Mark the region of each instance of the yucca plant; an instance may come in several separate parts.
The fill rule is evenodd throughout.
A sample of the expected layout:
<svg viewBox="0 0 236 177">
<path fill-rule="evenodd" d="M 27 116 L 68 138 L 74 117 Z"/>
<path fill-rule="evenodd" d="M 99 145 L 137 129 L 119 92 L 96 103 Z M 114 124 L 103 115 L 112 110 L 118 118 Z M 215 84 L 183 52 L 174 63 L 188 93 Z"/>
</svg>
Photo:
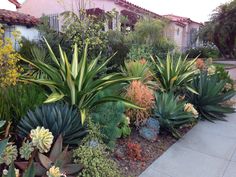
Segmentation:
<svg viewBox="0 0 236 177">
<path fill-rule="evenodd" d="M 26 59 L 20 58 L 24 61 L 28 63 L 39 70 L 46 75 L 48 79 L 36 79 L 32 77 L 25 75 L 20 78 L 24 81 L 28 81 L 40 84 L 45 86 L 50 89 L 50 93 L 47 100 L 44 102 L 47 103 L 54 102 L 63 99 L 68 102 L 78 107 L 81 113 L 82 124 L 84 123 L 88 110 L 99 104 L 106 102 L 115 101 L 122 101 L 127 105 L 137 107 L 129 102 L 119 97 L 111 96 L 104 97 L 99 100 L 94 99 L 99 92 L 109 87 L 119 83 L 124 83 L 129 80 L 138 79 L 136 78 L 124 77 L 122 73 L 108 74 L 106 76 L 102 76 L 98 77 L 98 74 L 102 72 L 107 64 L 112 58 L 107 59 L 104 63 L 98 65 L 98 62 L 101 57 L 101 55 L 94 59 L 89 63 L 87 59 L 88 42 L 86 45 L 81 59 L 79 62 L 78 53 L 78 48 L 75 43 L 72 62 L 70 63 L 65 52 L 64 52 L 59 45 L 60 58 L 56 58 L 56 57 L 50 46 L 46 41 L 52 61 L 54 62 L 53 65 L 45 63 L 39 60 L 35 61 L 31 61 Z"/>
<path fill-rule="evenodd" d="M 162 61 L 162 60 L 157 57 L 157 63 L 153 57 L 151 57 L 153 62 L 156 69 L 156 73 L 162 89 L 167 92 L 170 91 L 174 92 L 178 89 L 182 88 L 186 88 L 192 92 L 197 94 L 197 92 L 189 86 L 195 72 L 194 66 L 196 59 L 189 61 L 187 59 L 187 55 L 184 59 L 180 56 L 178 60 L 175 61 L 174 57 L 169 53 L 168 52 L 166 59 Z"/>
<path fill-rule="evenodd" d="M 178 101 L 178 98 L 174 96 L 174 94 L 170 92 L 171 93 L 157 93 L 155 94 L 156 100 L 156 104 L 154 110 L 154 116 L 159 120 L 161 128 L 165 129 L 172 133 L 173 137 L 180 138 L 180 134 L 178 132 L 176 128 L 178 128 L 183 125 L 191 123 L 195 121 L 193 114 L 184 111 L 184 108 L 185 102 Z"/>
<path fill-rule="evenodd" d="M 19 136 L 23 139 L 29 135 L 31 130 L 37 128 L 39 125 L 39 127 L 43 127 L 47 129 L 51 132 L 52 132 L 53 136 L 57 138 L 61 133 L 62 136 L 65 144 L 75 145 L 80 143 L 80 142 L 87 132 L 86 128 L 81 123 L 80 118 L 80 114 L 78 110 L 75 106 L 70 106 L 66 103 L 62 103 L 61 102 L 57 103 L 45 104 L 44 105 L 37 107 L 33 112 L 32 110 L 28 111 L 26 115 L 21 119 L 17 127 L 17 131 Z"/>
<path fill-rule="evenodd" d="M 189 93 L 188 96 L 189 102 L 190 102 L 196 107 L 201 119 L 205 119 L 212 122 L 215 120 L 224 120 L 225 114 L 234 112 L 234 108 L 227 107 L 222 104 L 224 102 L 230 99 L 235 95 L 235 91 L 232 90 L 227 92 L 226 93 L 222 92 L 227 81 L 225 80 L 219 80 L 217 74 L 209 76 L 208 77 L 207 72 L 202 72 L 199 76 L 195 76 L 193 80 L 192 85 L 193 89 L 197 91 L 199 94 L 195 95 L 197 94 Z"/>
</svg>

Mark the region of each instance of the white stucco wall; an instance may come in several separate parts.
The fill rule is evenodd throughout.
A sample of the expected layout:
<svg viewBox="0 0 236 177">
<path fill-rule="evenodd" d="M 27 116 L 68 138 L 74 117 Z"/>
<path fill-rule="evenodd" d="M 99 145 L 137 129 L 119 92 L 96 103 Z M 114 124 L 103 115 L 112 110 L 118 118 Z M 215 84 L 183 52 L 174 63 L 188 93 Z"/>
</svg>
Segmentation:
<svg viewBox="0 0 236 177">
<path fill-rule="evenodd" d="M 16 25 L 15 28 L 15 30 L 20 32 L 21 34 L 21 36 L 25 37 L 27 39 L 32 41 L 33 40 L 38 40 L 39 38 L 39 34 L 38 30 L 33 27 L 29 28 L 28 28 L 24 26 Z"/>
<path fill-rule="evenodd" d="M 175 25 L 174 28 L 174 40 L 176 44 L 176 45 L 180 48 L 178 49 L 182 51 L 183 47 L 183 27 L 179 26 L 180 25 Z"/>
<path fill-rule="evenodd" d="M 9 10 L 16 11 L 16 6 L 8 1 L 9 0 L 0 0 L 0 9 L 4 9 Z"/>
<path fill-rule="evenodd" d="M 22 7 L 17 11 L 32 15 L 38 18 L 42 16 L 43 14 L 47 15 L 52 14 L 59 14 L 65 11 L 68 11 L 74 9 L 75 11 L 79 9 L 80 7 L 79 1 L 75 0 L 61 0 L 59 3 L 58 0 L 26 0 L 22 5 Z M 115 8 L 118 11 L 125 9 L 120 6 L 116 5 L 113 0 L 91 0 L 89 1 L 85 1 L 86 3 L 81 6 L 85 6 L 85 8 L 98 8 L 102 9 L 106 11 L 110 11 Z"/>
</svg>

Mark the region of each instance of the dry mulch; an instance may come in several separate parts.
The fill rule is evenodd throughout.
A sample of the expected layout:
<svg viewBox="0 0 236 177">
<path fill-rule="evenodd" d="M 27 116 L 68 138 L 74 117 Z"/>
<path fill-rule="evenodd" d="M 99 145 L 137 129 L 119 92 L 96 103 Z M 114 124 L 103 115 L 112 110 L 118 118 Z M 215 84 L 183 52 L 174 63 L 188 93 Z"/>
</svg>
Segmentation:
<svg viewBox="0 0 236 177">
<path fill-rule="evenodd" d="M 115 160 L 118 164 L 119 168 L 122 172 L 122 174 L 126 177 L 137 177 L 154 161 L 159 157 L 173 144 L 177 141 L 175 138 L 168 133 L 162 130 L 158 137 L 158 138 L 155 142 L 151 142 L 146 140 L 140 136 L 137 130 L 133 130 L 129 138 L 127 138 L 119 139 L 113 155 Z M 141 157 L 133 158 L 135 157 L 129 157 L 127 147 L 129 143 L 136 144 L 141 147 Z M 182 127 L 179 131 L 182 136 L 189 131 L 192 127 L 193 126 L 188 126 L 186 127 Z"/>
</svg>

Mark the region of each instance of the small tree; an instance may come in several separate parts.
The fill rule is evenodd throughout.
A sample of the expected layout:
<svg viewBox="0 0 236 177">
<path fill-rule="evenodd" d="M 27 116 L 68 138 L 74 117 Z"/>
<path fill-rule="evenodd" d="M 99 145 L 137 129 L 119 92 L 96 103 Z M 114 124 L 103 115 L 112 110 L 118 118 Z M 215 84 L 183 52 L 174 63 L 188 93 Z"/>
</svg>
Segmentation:
<svg viewBox="0 0 236 177">
<path fill-rule="evenodd" d="M 206 24 L 205 25 L 202 29 L 200 33 L 200 37 L 206 42 L 211 42 L 215 44 L 220 51 L 223 56 L 227 58 L 235 58 L 236 56 L 236 12 L 236 0 L 234 0 L 229 3 L 226 3 L 217 7 L 213 14 L 212 15 L 211 21 Z"/>
<path fill-rule="evenodd" d="M 129 33 L 127 39 L 132 46 L 134 45 L 139 46 L 151 46 L 153 50 L 152 49 L 152 54 L 156 55 L 161 58 L 165 56 L 170 51 L 174 49 L 174 44 L 169 40 L 167 38 L 164 33 L 164 31 L 166 24 L 164 21 L 156 19 L 149 18 L 145 18 L 140 20 L 135 24 L 135 29 L 134 31 Z"/>
</svg>

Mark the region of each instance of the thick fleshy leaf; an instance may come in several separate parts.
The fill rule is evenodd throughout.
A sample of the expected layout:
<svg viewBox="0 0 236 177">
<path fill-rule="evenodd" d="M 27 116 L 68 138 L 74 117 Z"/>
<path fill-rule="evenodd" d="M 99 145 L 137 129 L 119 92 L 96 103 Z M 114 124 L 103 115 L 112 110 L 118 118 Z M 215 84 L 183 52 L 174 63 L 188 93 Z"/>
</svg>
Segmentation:
<svg viewBox="0 0 236 177">
<path fill-rule="evenodd" d="M 7 138 L 8 139 L 1 140 L 0 143 L 0 157 L 1 155 L 4 151 L 7 145 L 9 139 Z"/>
<path fill-rule="evenodd" d="M 55 142 L 53 146 L 51 151 L 50 155 L 49 159 L 50 157 L 50 160 L 54 162 L 58 157 L 62 151 L 63 140 L 61 135 L 60 135 Z"/>
<path fill-rule="evenodd" d="M 52 93 L 52 94 L 48 96 L 48 97 L 44 102 L 44 103 L 48 103 L 55 102 L 60 100 L 65 96 L 62 94 L 56 93 Z"/>
</svg>

